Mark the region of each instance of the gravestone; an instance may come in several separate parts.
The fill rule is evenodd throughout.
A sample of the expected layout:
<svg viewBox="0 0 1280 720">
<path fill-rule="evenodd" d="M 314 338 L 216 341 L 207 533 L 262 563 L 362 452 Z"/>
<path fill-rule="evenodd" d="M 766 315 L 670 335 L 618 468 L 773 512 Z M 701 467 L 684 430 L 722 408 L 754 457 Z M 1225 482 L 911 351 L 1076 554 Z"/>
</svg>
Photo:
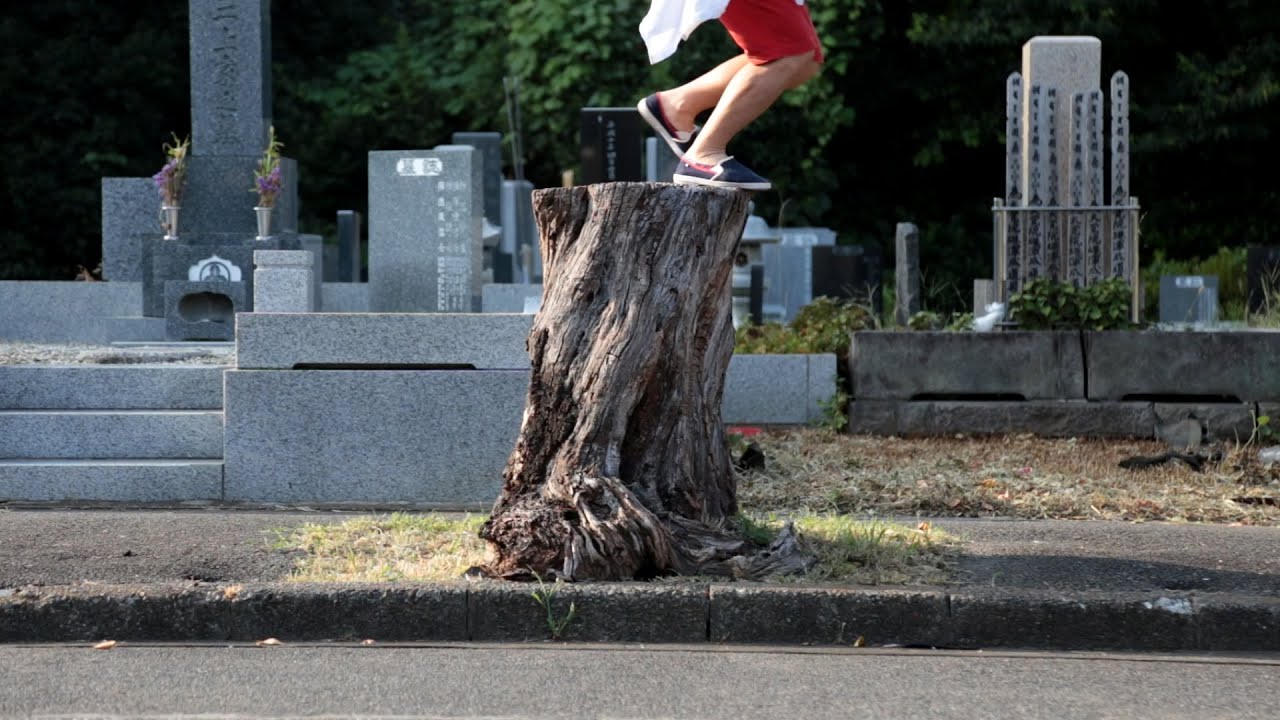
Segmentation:
<svg viewBox="0 0 1280 720">
<path fill-rule="evenodd" d="M 256 194 L 252 193 L 254 172 L 267 143 L 272 113 L 270 0 L 190 0 L 191 151 L 180 219 L 180 233 L 240 233 L 256 235 Z M 273 213 L 272 227 L 278 232 L 297 232 L 296 164 L 291 158 L 281 158 L 283 189 Z"/>
<path fill-rule="evenodd" d="M 253 308 L 252 270 L 254 250 L 310 250 L 320 259 L 323 245 L 319 237 L 297 234 L 297 164 L 288 157 L 281 158 L 282 188 L 273 208 L 271 237 L 257 240 L 256 195 L 253 191 L 255 170 L 268 141 L 271 118 L 270 35 L 270 0 L 190 0 L 191 143 L 176 240 L 164 240 L 158 231 L 142 236 L 143 315 L 165 318 L 170 340 L 224 339 L 234 331 L 234 313 L 227 324 L 223 312 L 229 306 L 241 313 Z M 240 280 L 196 280 L 189 277 L 192 267 L 209 258 L 221 258 L 240 273 Z M 318 300 L 320 276 L 316 275 L 312 297 Z"/>
<path fill-rule="evenodd" d="M 504 253 L 510 254 L 513 259 L 513 282 L 528 284 L 542 282 L 542 267 L 538 234 L 532 207 L 533 184 L 526 180 L 505 180 L 502 185 L 501 226 L 502 237 L 500 247 Z"/>
<path fill-rule="evenodd" d="M 679 165 L 679 159 L 671 150 L 664 141 L 656 137 L 645 138 L 646 178 L 647 182 L 672 182 L 674 174 Z"/>
<path fill-rule="evenodd" d="M 1280 269 L 1280 246 L 1254 246 L 1247 249 L 1246 265 L 1247 289 L 1247 311 L 1252 315 L 1280 309 Z"/>
<path fill-rule="evenodd" d="M 361 213 L 351 210 L 338 210 L 337 215 L 337 282 L 351 283 L 364 281 L 361 232 L 362 218 Z"/>
<path fill-rule="evenodd" d="M 472 146 L 478 150 L 482 169 L 482 192 L 484 217 L 494 225 L 501 225 L 501 188 L 503 179 L 502 162 L 502 135 L 497 132 L 455 132 L 452 136 L 452 144 Z"/>
<path fill-rule="evenodd" d="M 157 232 L 159 228 L 159 206 L 156 187 L 150 178 L 101 178 L 102 278 L 109 281 L 124 282 L 138 282 L 142 280 L 143 235 Z"/>
<path fill-rule="evenodd" d="M 835 299 L 850 299 L 869 304 L 878 316 L 882 311 L 882 259 L 877 249 L 853 245 L 817 246 L 813 248 L 813 298 L 824 297 Z"/>
<path fill-rule="evenodd" d="M 480 310 L 483 212 L 481 194 L 480 164 L 476 159 L 477 151 L 472 146 L 439 146 L 432 150 L 376 151 L 369 153 L 368 185 L 369 189 L 369 303 L 371 312 L 470 312 Z"/>
<path fill-rule="evenodd" d="M 1072 98 L 1078 93 L 1100 92 L 1102 44 L 1100 38 L 1087 36 L 1035 36 L 1024 44 L 1022 50 L 1022 97 L 1033 98 L 1033 89 L 1041 88 L 1043 105 L 1038 109 L 1052 116 L 1052 127 L 1069 128 L 1070 105 L 1062 100 Z M 1029 102 L 1022 106 L 1021 142 L 1024 148 L 1040 147 L 1039 157 L 1033 152 L 1026 155 L 1021 167 L 1022 187 L 1027 189 L 1031 174 L 1037 171 L 1036 165 L 1043 163 L 1039 171 L 1048 177 L 1048 161 L 1051 154 L 1056 161 L 1053 165 L 1058 179 L 1064 179 L 1070 176 L 1068 145 L 1070 139 L 1066 133 L 1057 133 L 1055 142 L 1050 145 L 1047 131 L 1039 132 L 1041 143 L 1033 145 L 1032 141 L 1038 130 L 1031 120 L 1037 109 L 1035 103 Z M 1045 204 L 1055 205 L 1060 198 L 1046 193 Z M 1058 100 L 1053 106 L 1048 105 L 1049 90 L 1053 90 Z"/>
<path fill-rule="evenodd" d="M 763 302 L 763 319 L 767 321 L 790 322 L 802 308 L 813 300 L 813 248 L 817 246 L 835 246 L 837 234 L 829 228 L 813 227 L 790 227 L 779 229 L 779 242 L 763 245 L 762 251 L 765 274 L 765 282 Z"/>
<path fill-rule="evenodd" d="M 635 107 L 620 108 L 589 107 L 581 109 L 581 148 L 582 184 L 631 181 L 642 182 L 646 179 L 641 167 L 643 148 L 640 115 Z"/>
<path fill-rule="evenodd" d="M 921 310 L 919 248 L 919 230 L 913 223 L 899 223 L 896 228 L 895 247 L 895 321 L 898 326 L 906 327 L 912 316 Z"/>
<path fill-rule="evenodd" d="M 1161 277 L 1159 297 L 1159 317 L 1161 323 L 1182 324 L 1203 327 L 1211 326 L 1217 323 L 1218 315 L 1218 278 L 1214 276 L 1180 276 L 1166 275 Z"/>
</svg>

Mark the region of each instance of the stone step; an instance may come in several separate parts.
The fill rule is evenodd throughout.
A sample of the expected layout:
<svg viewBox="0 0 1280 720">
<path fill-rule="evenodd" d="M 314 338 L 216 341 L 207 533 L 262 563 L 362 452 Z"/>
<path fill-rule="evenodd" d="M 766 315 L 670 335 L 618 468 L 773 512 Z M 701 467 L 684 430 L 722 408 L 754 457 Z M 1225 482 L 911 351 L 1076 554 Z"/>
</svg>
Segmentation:
<svg viewBox="0 0 1280 720">
<path fill-rule="evenodd" d="M 50 410 L 67 409 L 90 410 L 139 409 L 169 410 L 219 410 L 222 406 L 222 365 L 151 364 L 137 365 L 96 365 L 0 365 L 0 410 Z"/>
<path fill-rule="evenodd" d="M 221 460 L 89 459 L 85 460 L 0 460 L 0 501 L 15 500 L 30 502 L 86 501 L 159 502 L 179 502 L 221 499 L 223 476 Z"/>
<path fill-rule="evenodd" d="M 25 459 L 221 459 L 223 452 L 223 414 L 218 411 L 174 410 L 162 411 L 128 410 L 4 410 L 0 412 L 0 460 Z"/>
</svg>

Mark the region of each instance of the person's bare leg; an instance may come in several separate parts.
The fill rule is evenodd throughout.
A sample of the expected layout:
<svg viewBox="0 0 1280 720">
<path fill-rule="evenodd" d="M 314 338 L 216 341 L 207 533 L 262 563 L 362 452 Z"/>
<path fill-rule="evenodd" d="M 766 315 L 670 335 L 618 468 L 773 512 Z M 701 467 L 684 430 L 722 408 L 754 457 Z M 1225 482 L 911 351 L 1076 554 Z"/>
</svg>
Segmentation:
<svg viewBox="0 0 1280 720">
<path fill-rule="evenodd" d="M 673 89 L 663 91 L 659 94 L 666 119 L 673 124 L 677 130 L 688 132 L 694 129 L 696 118 L 699 114 L 716 106 L 731 81 L 740 70 L 750 62 L 743 53 L 728 60 L 688 83 Z"/>
<path fill-rule="evenodd" d="M 728 144 L 739 132 L 771 106 L 783 92 L 803 84 L 816 75 L 820 67 L 810 53 L 785 57 L 764 65 L 744 64 L 731 78 L 713 112 L 687 153 L 686 158 L 705 165 L 714 165 L 725 159 Z"/>
</svg>

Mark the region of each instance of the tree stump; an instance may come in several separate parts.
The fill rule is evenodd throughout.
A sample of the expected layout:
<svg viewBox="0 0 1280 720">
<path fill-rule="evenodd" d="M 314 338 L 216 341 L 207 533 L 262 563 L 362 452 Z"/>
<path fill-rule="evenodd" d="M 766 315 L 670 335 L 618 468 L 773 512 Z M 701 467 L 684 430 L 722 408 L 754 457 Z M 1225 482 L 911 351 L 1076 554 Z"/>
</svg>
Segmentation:
<svg viewBox="0 0 1280 720">
<path fill-rule="evenodd" d="M 720 414 L 725 373 L 732 353 L 731 282 L 733 263 L 748 213 L 748 192 L 659 184 L 613 183 L 536 191 L 532 197 L 544 262 L 544 299 L 527 341 L 533 371 L 520 433 L 504 472 L 503 490 L 480 534 L 489 543 L 485 574 L 505 578 L 559 577 L 567 580 L 644 578 L 673 573 L 729 572 L 727 563 L 747 547 L 725 524 L 737 512 L 735 480 Z"/>
</svg>

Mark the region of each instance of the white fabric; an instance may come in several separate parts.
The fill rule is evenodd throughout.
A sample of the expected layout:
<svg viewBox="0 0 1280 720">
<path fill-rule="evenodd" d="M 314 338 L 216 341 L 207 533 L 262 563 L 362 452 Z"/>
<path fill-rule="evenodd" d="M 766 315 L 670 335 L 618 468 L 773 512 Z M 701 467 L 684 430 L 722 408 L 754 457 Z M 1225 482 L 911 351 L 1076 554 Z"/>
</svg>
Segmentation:
<svg viewBox="0 0 1280 720">
<path fill-rule="evenodd" d="M 724 12 L 730 0 L 652 0 L 650 9 L 640 23 L 639 30 L 645 43 L 651 65 L 658 63 L 674 54 L 680 42 L 687 39 L 697 27 L 706 21 L 719 18 Z"/>
</svg>

